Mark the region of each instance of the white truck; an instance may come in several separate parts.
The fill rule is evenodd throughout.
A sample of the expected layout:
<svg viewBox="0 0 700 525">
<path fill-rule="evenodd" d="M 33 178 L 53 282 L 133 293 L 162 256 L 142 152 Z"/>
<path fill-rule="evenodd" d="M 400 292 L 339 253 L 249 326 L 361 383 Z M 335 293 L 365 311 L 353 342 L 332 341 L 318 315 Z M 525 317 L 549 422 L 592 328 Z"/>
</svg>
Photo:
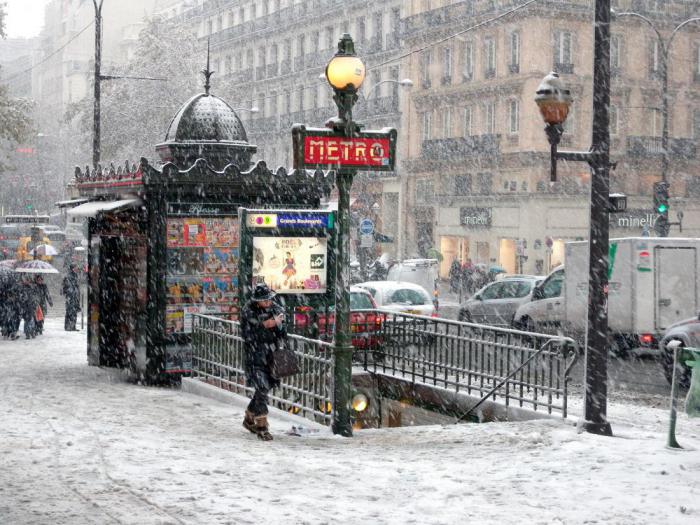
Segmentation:
<svg viewBox="0 0 700 525">
<path fill-rule="evenodd" d="M 610 267 L 608 291 L 608 320 L 611 350 L 623 354 L 633 348 L 657 349 L 658 341 L 666 328 L 677 321 L 697 315 L 700 303 L 700 239 L 634 237 L 610 240 Z M 566 243 L 565 266 L 556 268 L 535 290 L 531 301 L 523 305 L 517 310 L 513 320 L 514 326 L 528 330 L 561 333 L 583 340 L 587 321 L 588 276 L 589 254 L 587 241 Z"/>
</svg>

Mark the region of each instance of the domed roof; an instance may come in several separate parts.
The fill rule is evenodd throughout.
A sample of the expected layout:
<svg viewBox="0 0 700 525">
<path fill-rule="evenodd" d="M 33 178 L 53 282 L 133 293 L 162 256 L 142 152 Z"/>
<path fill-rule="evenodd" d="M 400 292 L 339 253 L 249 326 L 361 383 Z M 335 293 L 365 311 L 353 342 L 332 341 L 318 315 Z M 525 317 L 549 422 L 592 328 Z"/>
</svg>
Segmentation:
<svg viewBox="0 0 700 525">
<path fill-rule="evenodd" d="M 240 119 L 231 106 L 221 99 L 208 93 L 202 93 L 193 97 L 180 109 L 171 122 L 166 135 L 165 142 L 230 142 L 247 143 L 247 137 L 246 132 Z"/>
</svg>

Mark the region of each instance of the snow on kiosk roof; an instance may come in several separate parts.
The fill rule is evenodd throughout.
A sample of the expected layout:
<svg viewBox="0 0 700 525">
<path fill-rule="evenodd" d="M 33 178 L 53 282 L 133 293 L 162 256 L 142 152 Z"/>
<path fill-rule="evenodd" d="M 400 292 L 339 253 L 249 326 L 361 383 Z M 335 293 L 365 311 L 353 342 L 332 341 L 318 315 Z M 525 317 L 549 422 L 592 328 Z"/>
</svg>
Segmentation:
<svg viewBox="0 0 700 525">
<path fill-rule="evenodd" d="M 135 208 L 143 205 L 144 201 L 138 197 L 134 198 L 111 201 L 98 201 L 86 202 L 68 211 L 68 215 L 74 217 L 96 217 L 99 212 L 114 212 L 123 210 L 127 208 Z"/>
</svg>

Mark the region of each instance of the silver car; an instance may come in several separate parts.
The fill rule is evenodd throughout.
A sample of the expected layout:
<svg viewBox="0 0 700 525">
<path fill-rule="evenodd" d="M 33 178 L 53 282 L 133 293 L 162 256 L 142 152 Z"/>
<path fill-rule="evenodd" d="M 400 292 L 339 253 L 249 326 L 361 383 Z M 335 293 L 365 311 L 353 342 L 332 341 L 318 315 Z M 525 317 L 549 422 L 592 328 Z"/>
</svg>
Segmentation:
<svg viewBox="0 0 700 525">
<path fill-rule="evenodd" d="M 530 301 L 532 292 L 536 285 L 541 281 L 543 277 L 531 276 L 512 276 L 487 284 L 461 305 L 458 319 L 461 321 L 505 327 L 510 327 L 515 313 L 519 306 Z"/>
<path fill-rule="evenodd" d="M 673 351 L 667 348 L 668 343 L 677 340 L 682 342 L 681 347 L 687 347 L 700 349 L 700 311 L 696 317 L 684 320 L 674 324 L 667 328 L 659 344 L 659 348 L 661 355 L 661 361 L 666 379 L 671 383 L 673 366 Z M 685 363 L 679 363 L 680 370 L 678 376 L 680 385 L 687 388 L 689 386 L 691 370 Z"/>
</svg>

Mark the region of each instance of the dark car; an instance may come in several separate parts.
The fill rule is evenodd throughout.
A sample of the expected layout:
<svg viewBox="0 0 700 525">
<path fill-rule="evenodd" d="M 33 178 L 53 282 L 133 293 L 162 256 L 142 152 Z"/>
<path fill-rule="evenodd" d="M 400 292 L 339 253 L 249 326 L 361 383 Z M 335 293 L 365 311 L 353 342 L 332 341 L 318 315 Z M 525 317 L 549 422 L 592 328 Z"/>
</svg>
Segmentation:
<svg viewBox="0 0 700 525">
<path fill-rule="evenodd" d="M 659 348 L 661 356 L 661 361 L 666 379 L 670 384 L 672 380 L 673 368 L 673 350 L 668 348 L 668 344 L 672 341 L 681 341 L 681 347 L 687 347 L 700 349 L 700 311 L 696 317 L 684 320 L 674 324 L 667 328 L 659 344 Z M 680 385 L 687 388 L 690 383 L 690 379 L 691 369 L 682 361 L 679 365 L 680 369 L 678 377 Z"/>
</svg>

